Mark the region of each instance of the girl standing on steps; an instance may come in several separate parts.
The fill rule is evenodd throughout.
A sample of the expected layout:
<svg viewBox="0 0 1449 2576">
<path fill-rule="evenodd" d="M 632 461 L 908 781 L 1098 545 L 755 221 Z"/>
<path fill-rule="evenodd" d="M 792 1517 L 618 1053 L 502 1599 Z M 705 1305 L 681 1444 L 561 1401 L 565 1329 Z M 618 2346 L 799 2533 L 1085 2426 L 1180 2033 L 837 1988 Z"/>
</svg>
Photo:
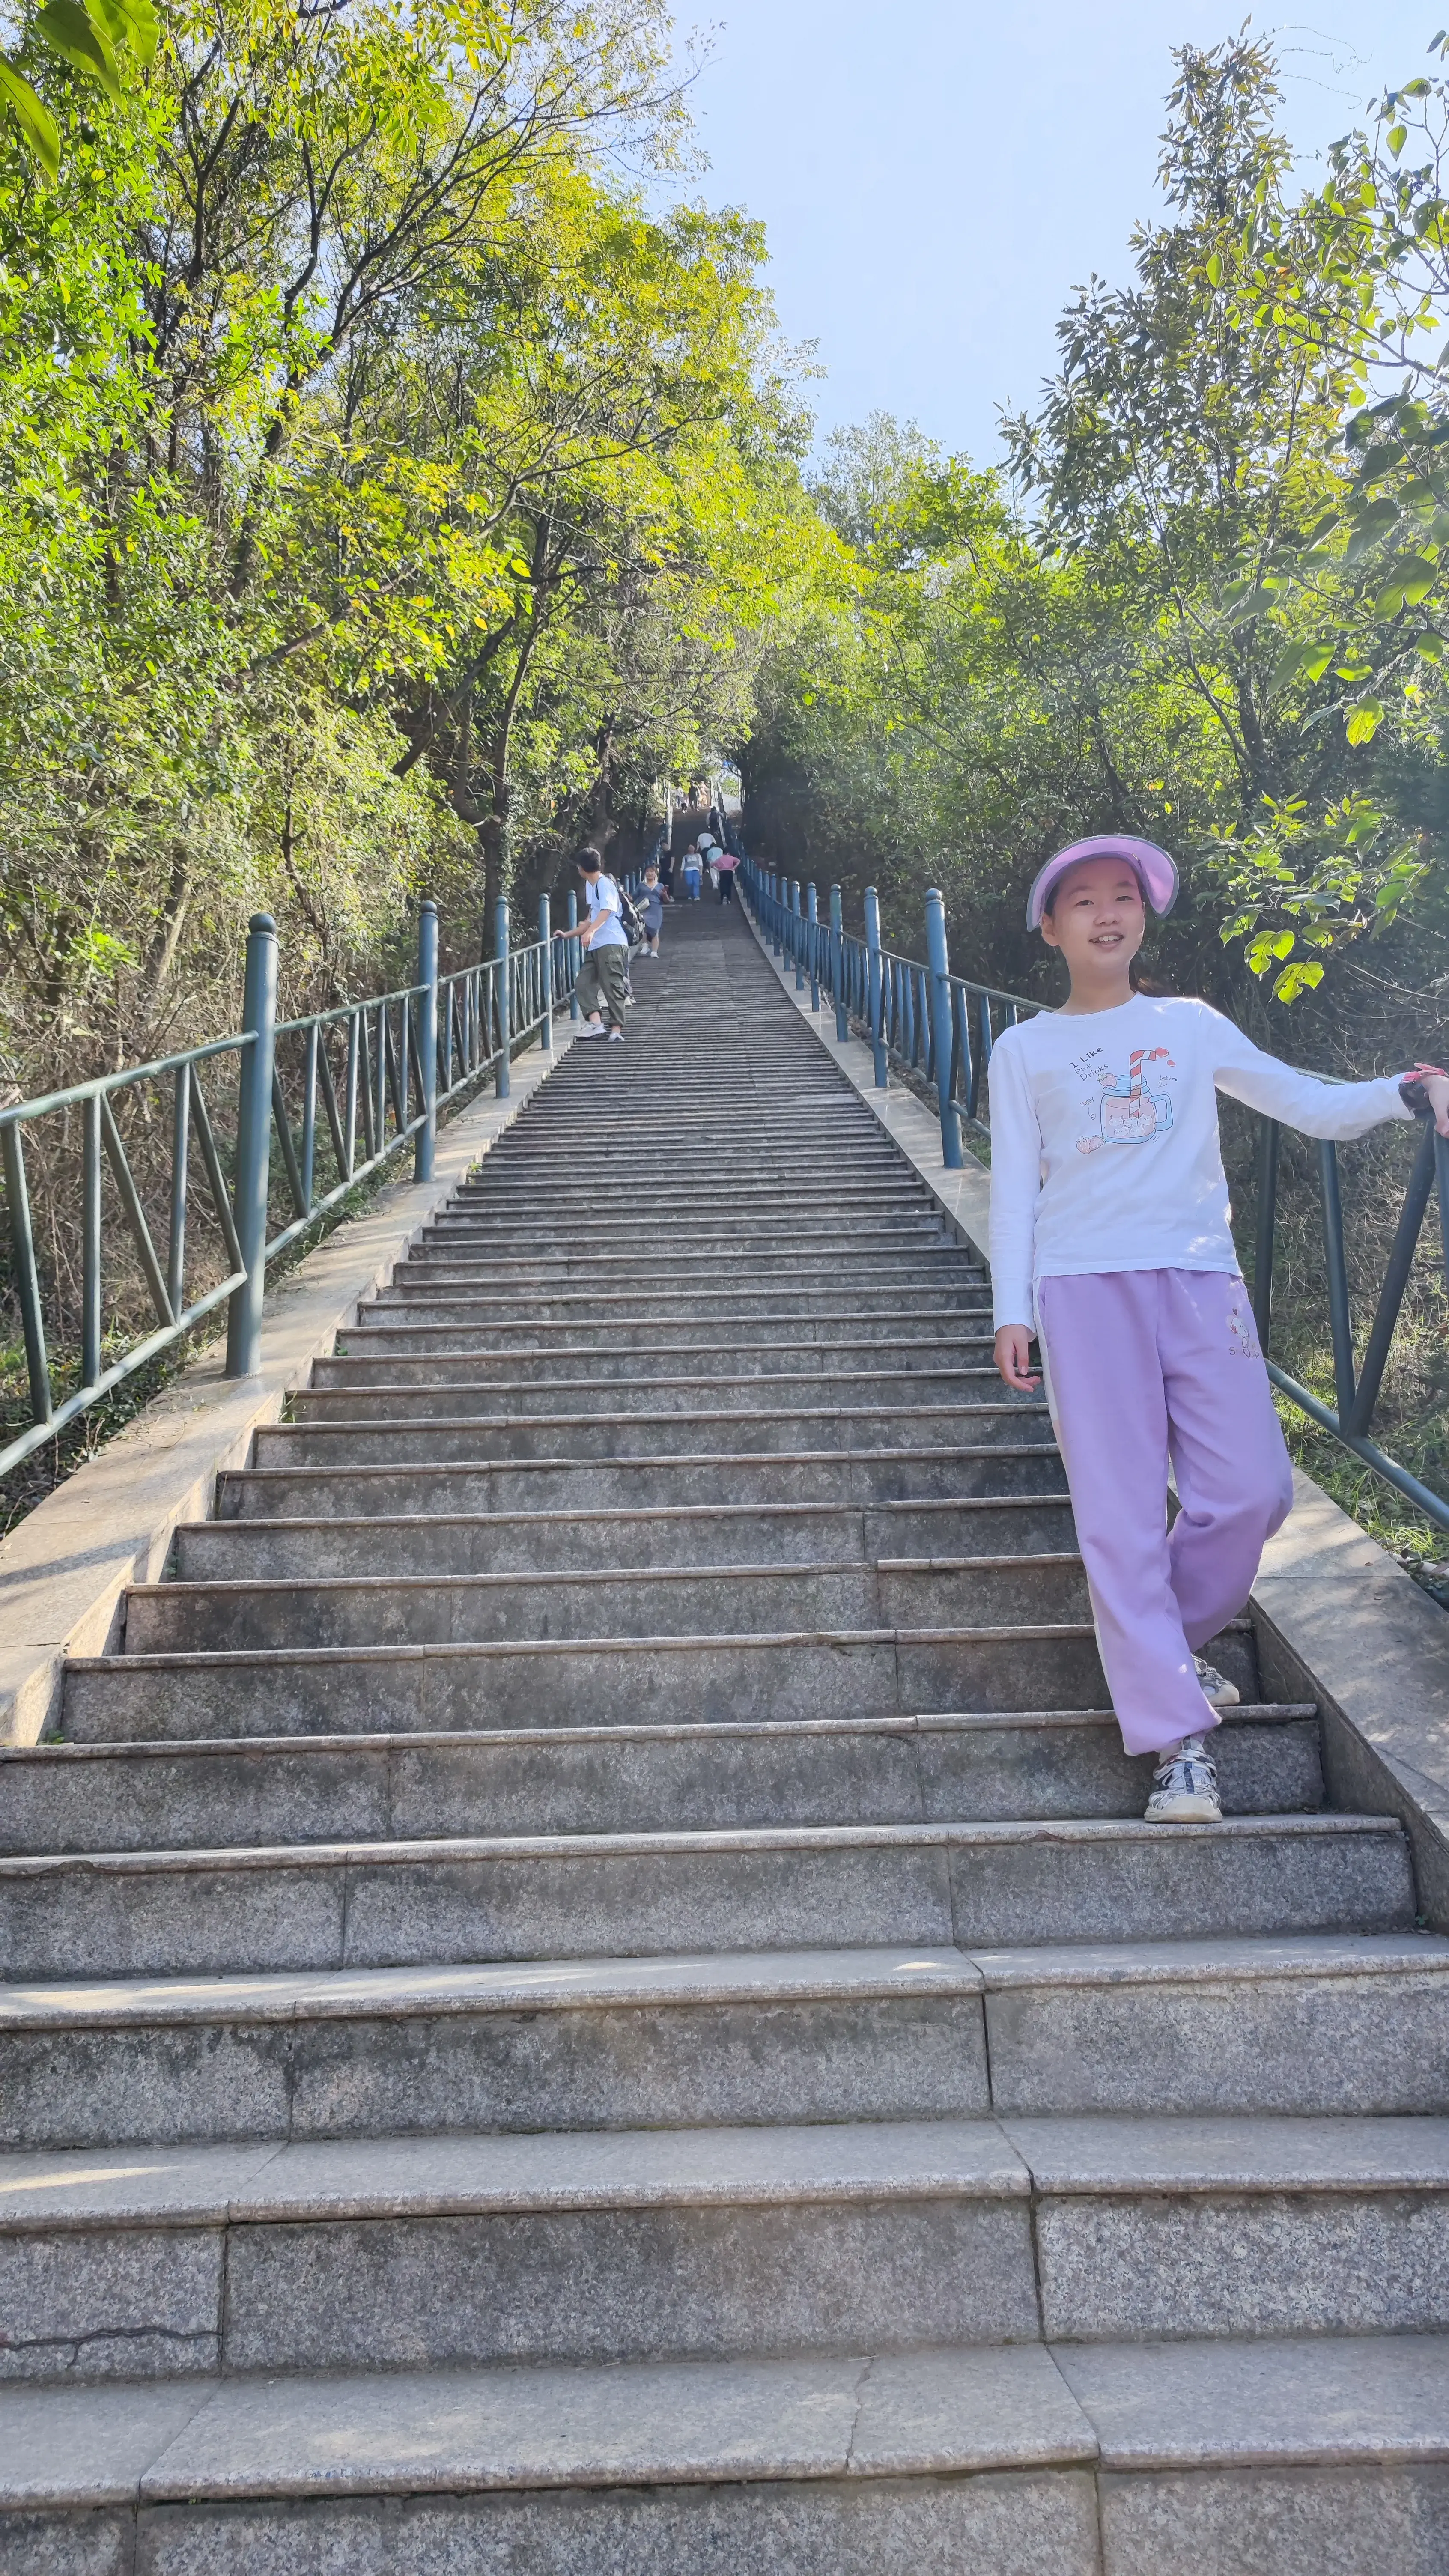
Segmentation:
<svg viewBox="0 0 1449 2576">
<path fill-rule="evenodd" d="M 1232 1239 L 1217 1123 L 1216 1089 L 1319 1138 L 1353 1138 L 1385 1120 L 1430 1116 L 1449 1137 L 1449 1077 L 1422 1063 L 1403 1076 L 1333 1085 L 1267 1055 L 1204 1001 L 1156 998 L 1136 989 L 1132 969 L 1146 929 L 1146 902 L 1165 915 L 1177 895 L 1177 870 L 1166 852 L 1135 838 L 1103 836 L 1061 850 L 1035 877 L 1027 919 L 1064 958 L 1071 982 L 1066 1003 L 1005 1031 L 990 1057 L 992 1181 L 990 1240 L 997 1368 L 1008 1387 L 1026 1394 L 1041 1382 L 1028 1368 L 1033 1329 L 1070 1490 L 1104 1670 L 1128 1752 L 1156 1757 L 1148 1819 L 1202 1822 L 1220 1817 L 1216 1770 L 1202 1739 L 1239 1695 L 1199 1651 L 1246 1603 L 1264 1545 L 1291 1508 L 1291 1472 Z M 1181 1507 L 1169 1534 L 1166 1521 L 1169 1460 Z"/>
</svg>

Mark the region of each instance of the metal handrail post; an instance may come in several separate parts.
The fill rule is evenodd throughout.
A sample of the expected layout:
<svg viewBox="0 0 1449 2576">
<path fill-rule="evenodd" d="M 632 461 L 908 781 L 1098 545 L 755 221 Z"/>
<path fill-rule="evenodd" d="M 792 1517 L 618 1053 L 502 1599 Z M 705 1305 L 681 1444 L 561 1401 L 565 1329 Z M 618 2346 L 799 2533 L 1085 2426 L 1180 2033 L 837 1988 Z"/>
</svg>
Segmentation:
<svg viewBox="0 0 1449 2576">
<path fill-rule="evenodd" d="M 867 1016 L 874 1061 L 875 1087 L 888 1088 L 888 1063 L 882 1028 L 882 973 L 879 902 L 877 888 L 866 887 L 864 897 L 867 955 Z"/>
<path fill-rule="evenodd" d="M 269 914 L 258 913 L 249 922 L 244 981 L 243 1028 L 249 1043 L 243 1047 L 240 1068 L 233 1215 L 244 1279 L 229 1299 L 225 1377 L 244 1378 L 256 1374 L 260 1365 L 265 1280 L 276 1013 L 278 944 L 275 922 Z"/>
<path fill-rule="evenodd" d="M 567 898 L 567 926 L 571 935 L 567 943 L 568 969 L 570 979 L 569 992 L 569 1008 L 571 1021 L 577 1022 L 582 1015 L 576 989 L 579 967 L 577 943 L 573 936 L 578 926 L 578 900 L 576 891 L 570 891 Z"/>
<path fill-rule="evenodd" d="M 782 879 L 778 871 L 770 871 L 771 914 L 771 931 L 774 954 L 777 959 L 783 959 L 782 908 L 780 890 Z"/>
<path fill-rule="evenodd" d="M 496 1096 L 500 1099 L 510 1097 L 511 1083 L 510 1062 L 511 1012 L 509 948 L 510 939 L 509 908 L 507 896 L 499 896 L 495 901 L 494 978 L 499 1050 L 495 1081 Z"/>
<path fill-rule="evenodd" d="M 820 941 L 817 888 L 812 880 L 807 887 L 807 941 L 809 956 L 811 1011 L 818 1014 L 821 1006 L 821 991 L 819 971 L 819 947 Z"/>
<path fill-rule="evenodd" d="M 959 1124 L 950 1088 L 953 1053 L 952 1004 L 948 948 L 943 897 L 939 890 L 929 889 L 926 898 L 926 933 L 930 988 L 929 1000 L 943 1160 L 946 1169 L 963 1168 L 963 1153 Z"/>
<path fill-rule="evenodd" d="M 837 882 L 831 886 L 829 893 L 831 984 L 835 1015 L 835 1031 L 838 1044 L 847 1042 L 850 1034 L 848 1008 L 845 986 L 845 972 L 842 891 Z"/>
<path fill-rule="evenodd" d="M 792 938 L 795 967 L 795 990 L 803 993 L 805 986 L 803 947 L 801 884 L 799 880 L 791 880 Z"/>
<path fill-rule="evenodd" d="M 551 1052 L 553 1045 L 552 949 L 550 904 L 547 892 L 540 893 L 538 913 L 540 950 L 541 1022 L 539 1043 L 542 1051 Z"/>
<path fill-rule="evenodd" d="M 438 979 L 439 933 L 436 903 L 427 898 L 420 906 L 418 932 L 418 983 L 422 989 L 417 997 L 416 1038 L 422 1089 L 422 1121 L 415 1138 L 414 1181 L 427 1182 L 434 1178 L 437 1128 L 438 1058 Z"/>
</svg>

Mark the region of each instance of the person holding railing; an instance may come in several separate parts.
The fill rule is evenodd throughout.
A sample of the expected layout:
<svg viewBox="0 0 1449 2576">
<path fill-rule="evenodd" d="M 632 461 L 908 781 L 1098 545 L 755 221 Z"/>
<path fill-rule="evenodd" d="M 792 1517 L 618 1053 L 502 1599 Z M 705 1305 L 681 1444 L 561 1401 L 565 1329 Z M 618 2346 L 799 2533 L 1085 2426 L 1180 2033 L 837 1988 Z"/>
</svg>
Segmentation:
<svg viewBox="0 0 1449 2576">
<path fill-rule="evenodd" d="M 604 871 L 600 854 L 593 846 L 578 851 L 575 863 L 583 879 L 589 916 L 578 933 L 584 952 L 576 989 L 585 1016 L 579 1039 L 602 1038 L 606 1035 L 615 1043 L 623 1039 L 624 1013 L 629 998 L 627 981 L 628 937 L 624 928 L 618 886 Z"/>
<path fill-rule="evenodd" d="M 1174 861 L 1154 844 L 1112 835 L 1076 843 L 1045 863 L 1030 889 L 1027 923 L 1064 956 L 1070 979 L 1067 1001 L 1003 1032 L 990 1057 L 992 1263 L 996 1363 L 1007 1386 L 1025 1394 L 1041 1383 L 1028 1364 L 1035 1330 L 1046 1392 L 1068 1479 L 1104 1670 L 1128 1753 L 1155 1756 L 1149 1820 L 1200 1821 L 1220 1818 L 1216 1769 L 1203 1740 L 1239 1694 L 1200 1651 L 1247 1602 L 1263 1546 L 1292 1507 L 1291 1470 L 1232 1237 L 1217 1121 L 1216 1090 L 1319 1138 L 1352 1138 L 1387 1120 L 1429 1115 L 1449 1138 L 1449 1079 L 1438 1065 L 1356 1084 L 1329 1083 L 1269 1056 L 1202 1000 L 1161 998 L 1138 989 L 1135 968 L 1148 906 L 1165 915 L 1178 892 Z M 1166 1514 L 1170 1460 L 1181 1506 L 1169 1534 Z"/>
</svg>

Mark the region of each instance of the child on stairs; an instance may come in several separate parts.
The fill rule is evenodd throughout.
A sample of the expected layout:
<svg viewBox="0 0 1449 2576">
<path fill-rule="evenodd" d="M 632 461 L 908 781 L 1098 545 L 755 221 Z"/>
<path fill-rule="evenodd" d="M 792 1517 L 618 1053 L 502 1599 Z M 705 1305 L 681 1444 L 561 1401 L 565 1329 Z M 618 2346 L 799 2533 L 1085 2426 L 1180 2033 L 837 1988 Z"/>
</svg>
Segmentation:
<svg viewBox="0 0 1449 2576">
<path fill-rule="evenodd" d="M 1199 1650 L 1246 1602 L 1264 1545 L 1292 1506 L 1291 1472 L 1230 1230 L 1215 1089 L 1319 1138 L 1353 1138 L 1385 1120 L 1431 1115 L 1449 1137 L 1449 1077 L 1422 1063 L 1404 1076 L 1334 1085 L 1267 1056 L 1209 1004 L 1136 991 L 1131 970 L 1146 929 L 1146 902 L 1165 915 L 1178 892 L 1174 861 L 1151 843 L 1109 835 L 1072 844 L 1041 868 L 1030 891 L 1027 923 L 1062 953 L 1071 981 L 1066 1003 L 1005 1031 L 990 1057 L 992 1188 L 990 1239 L 998 1371 L 1012 1390 L 1035 1390 L 1028 1352 L 1034 1329 L 1085 1563 L 1103 1666 L 1128 1753 L 1156 1756 L 1148 1819 L 1202 1822 L 1220 1817 L 1215 1766 L 1202 1740 L 1238 1695 Z M 1165 1520 L 1170 1459 L 1181 1507 L 1169 1534 Z"/>
</svg>

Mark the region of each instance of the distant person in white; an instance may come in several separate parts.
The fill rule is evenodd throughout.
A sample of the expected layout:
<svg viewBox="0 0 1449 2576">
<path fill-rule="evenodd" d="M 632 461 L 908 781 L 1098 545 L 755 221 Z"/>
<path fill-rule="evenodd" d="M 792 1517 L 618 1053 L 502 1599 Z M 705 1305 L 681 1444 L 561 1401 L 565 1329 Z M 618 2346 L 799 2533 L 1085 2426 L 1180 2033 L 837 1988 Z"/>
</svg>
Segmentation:
<svg viewBox="0 0 1449 2576">
<path fill-rule="evenodd" d="M 990 1242 L 998 1370 L 1013 1390 L 1035 1389 L 1028 1356 L 1034 1328 L 1085 1562 L 1102 1661 L 1127 1751 L 1157 1755 L 1149 1819 L 1213 1821 L 1221 1812 L 1204 1734 L 1239 1694 L 1199 1651 L 1247 1601 L 1263 1545 L 1291 1508 L 1291 1472 L 1232 1238 L 1217 1122 L 1217 1089 L 1316 1137 L 1351 1138 L 1386 1120 L 1431 1115 L 1449 1137 L 1449 1080 L 1438 1066 L 1354 1084 L 1330 1084 L 1266 1055 L 1221 1014 L 1200 1000 L 1159 998 L 1134 990 L 1132 968 L 1146 929 L 1146 900 L 1162 915 L 1176 898 L 1177 870 L 1167 853 L 1134 838 L 1107 836 L 1072 845 L 1037 874 L 1027 919 L 1062 954 L 1071 975 L 1067 1003 L 1008 1029 L 994 1046 L 989 1075 L 992 1152 Z M 1169 1534 L 1165 1519 L 1170 1458 L 1181 1508 Z"/>
<path fill-rule="evenodd" d="M 576 989 L 586 1020 L 579 1032 L 580 1040 L 605 1037 L 605 1016 L 609 1041 L 622 1042 L 627 993 L 628 940 L 622 922 L 618 889 L 613 879 L 604 873 L 600 853 L 589 846 L 576 854 L 576 865 L 583 878 L 588 917 L 579 934 L 585 951 Z"/>
</svg>

